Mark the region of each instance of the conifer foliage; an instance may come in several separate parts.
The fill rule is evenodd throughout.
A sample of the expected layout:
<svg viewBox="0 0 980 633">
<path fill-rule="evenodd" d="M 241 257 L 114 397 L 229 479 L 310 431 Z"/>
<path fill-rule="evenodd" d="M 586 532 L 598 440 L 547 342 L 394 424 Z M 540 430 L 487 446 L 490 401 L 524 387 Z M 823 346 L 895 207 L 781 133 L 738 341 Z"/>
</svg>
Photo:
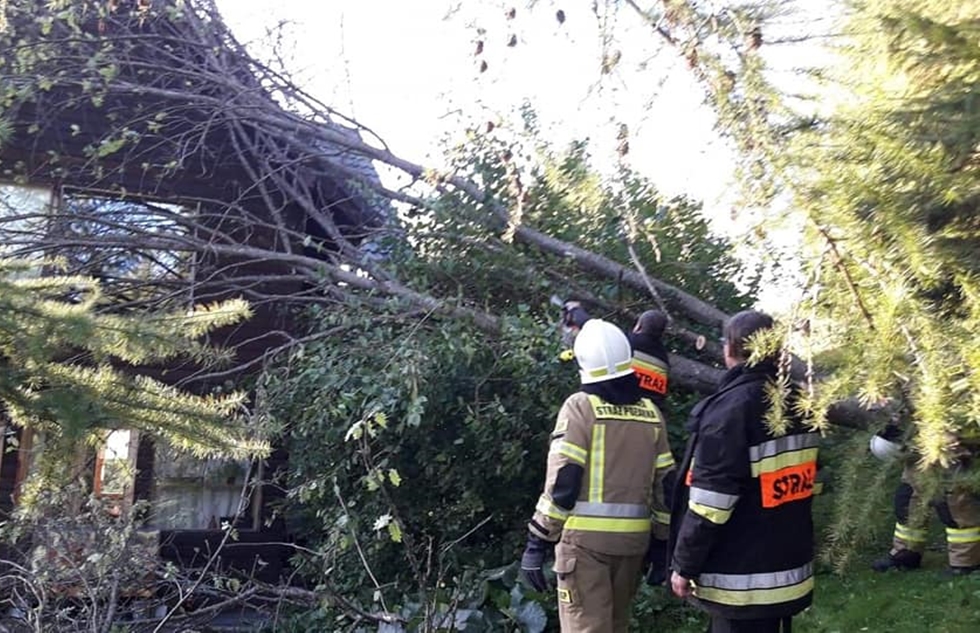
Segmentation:
<svg viewBox="0 0 980 633">
<path fill-rule="evenodd" d="M 797 201 L 808 217 L 813 286 L 810 309 L 832 325 L 831 342 L 839 351 L 834 375 L 824 394 L 829 399 L 857 391 L 865 403 L 900 402 L 914 425 L 913 443 L 925 464 L 948 465 L 958 459 L 963 445 L 980 436 L 980 269 L 973 254 L 980 235 L 976 212 L 980 191 L 977 175 L 977 145 L 980 133 L 980 77 L 976 70 L 980 55 L 976 7 L 953 1 L 897 1 L 849 2 L 846 45 L 842 47 L 836 92 L 846 95 L 826 124 L 801 135 L 794 160 L 799 182 Z"/>
<path fill-rule="evenodd" d="M 133 429 L 164 438 L 174 446 L 201 456 L 249 457 L 266 452 L 266 446 L 244 422 L 242 392 L 200 396 L 160 382 L 135 367 L 148 368 L 178 357 L 200 363 L 220 361 L 220 350 L 210 347 L 201 337 L 219 327 L 232 324 L 249 315 L 248 304 L 238 299 L 177 313 L 125 315 L 108 314 L 98 310 L 103 299 L 98 282 L 91 278 L 36 274 L 35 266 L 3 259 L 0 263 L 0 350 L 4 370 L 0 374 L 0 399 L 10 422 L 40 432 L 45 445 L 39 470 L 41 476 L 63 481 L 74 474 L 68 468 L 81 445 L 98 442 L 111 429 Z"/>
</svg>

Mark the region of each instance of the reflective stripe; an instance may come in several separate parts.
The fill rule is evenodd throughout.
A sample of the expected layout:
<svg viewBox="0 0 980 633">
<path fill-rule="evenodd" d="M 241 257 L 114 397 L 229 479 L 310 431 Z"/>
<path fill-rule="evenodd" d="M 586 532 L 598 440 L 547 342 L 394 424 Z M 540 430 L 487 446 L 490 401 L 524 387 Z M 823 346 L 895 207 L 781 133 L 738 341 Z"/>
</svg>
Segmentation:
<svg viewBox="0 0 980 633">
<path fill-rule="evenodd" d="M 697 598 L 721 604 L 736 606 L 767 605 L 786 603 L 802 598 L 812 592 L 815 580 L 811 577 L 795 585 L 770 589 L 740 590 L 729 590 L 706 587 L 696 586 L 693 593 Z"/>
<path fill-rule="evenodd" d="M 565 456 L 583 465 L 587 462 L 588 452 L 586 449 L 576 445 L 566 440 L 562 440 L 553 444 L 552 450 L 557 453 Z"/>
<path fill-rule="evenodd" d="M 793 569 L 770 572 L 749 573 L 745 574 L 727 573 L 704 573 L 698 576 L 697 581 L 698 586 L 741 591 L 759 589 L 769 589 L 799 584 L 813 575 L 812 561 Z"/>
<path fill-rule="evenodd" d="M 618 518 L 648 518 L 650 514 L 649 508 L 644 504 L 584 502 L 580 501 L 572 508 L 571 514 L 577 516 L 617 517 Z"/>
<path fill-rule="evenodd" d="M 897 522 L 895 526 L 894 537 L 897 539 L 914 543 L 921 543 L 927 541 L 927 531 L 922 529 L 915 529 Z"/>
<path fill-rule="evenodd" d="M 668 468 L 676 463 L 672 454 L 668 452 L 658 455 L 656 462 L 656 469 L 664 469 Z"/>
<path fill-rule="evenodd" d="M 730 518 L 733 510 L 728 510 L 720 509 L 697 503 L 689 499 L 688 506 L 689 510 L 715 524 L 725 524 Z"/>
<path fill-rule="evenodd" d="M 692 486 L 689 493 L 690 500 L 700 504 L 708 505 L 716 508 L 725 510 L 733 508 L 739 499 L 739 495 L 727 494 Z"/>
<path fill-rule="evenodd" d="M 563 521 L 568 517 L 569 511 L 556 505 L 547 495 L 541 495 L 536 506 L 536 510 L 547 517 Z"/>
<path fill-rule="evenodd" d="M 588 500 L 591 502 L 601 503 L 603 499 L 605 455 L 605 425 L 601 424 L 594 424 L 592 431 L 591 456 L 589 467 L 590 471 Z"/>
<path fill-rule="evenodd" d="M 646 366 L 658 370 L 662 373 L 666 374 L 668 370 L 667 365 L 661 359 L 643 352 L 634 350 L 633 355 L 634 363 L 642 366 Z"/>
<path fill-rule="evenodd" d="M 813 578 L 812 563 L 808 563 L 800 567 L 784 571 L 744 574 L 705 573 L 700 575 L 696 580 L 694 595 L 701 599 L 723 604 L 739 606 L 777 604 L 799 599 L 813 590 Z"/>
<path fill-rule="evenodd" d="M 816 461 L 818 454 L 818 448 L 809 448 L 801 450 L 782 453 L 774 456 L 768 457 L 756 462 L 751 462 L 751 473 L 753 477 L 759 477 L 762 473 L 774 472 L 790 466 L 795 466 Z"/>
<path fill-rule="evenodd" d="M 947 541 L 949 543 L 971 543 L 980 542 L 980 528 L 954 528 L 946 527 Z"/>
<path fill-rule="evenodd" d="M 600 377 L 612 374 L 607 367 L 603 367 L 595 369 L 588 370 L 588 375 L 592 377 Z M 616 364 L 614 368 L 614 373 L 618 373 L 631 369 L 631 361 L 625 361 Z"/>
<path fill-rule="evenodd" d="M 651 528 L 651 522 L 649 518 L 642 519 L 634 518 L 614 518 L 600 517 L 570 516 L 565 524 L 564 529 L 569 530 L 624 533 L 641 533 L 648 532 Z"/>
<path fill-rule="evenodd" d="M 811 432 L 800 434 L 788 435 L 771 440 L 749 447 L 749 453 L 750 461 L 755 462 L 767 457 L 770 457 L 788 451 L 792 451 L 816 447 L 819 445 L 820 437 L 819 433 Z"/>
<path fill-rule="evenodd" d="M 665 525 L 670 525 L 671 521 L 671 516 L 669 512 L 653 511 L 652 515 L 655 522 Z"/>
<path fill-rule="evenodd" d="M 659 424 L 663 420 L 658 409 L 649 401 L 641 398 L 639 404 L 629 405 L 615 405 L 607 403 L 597 396 L 589 394 L 589 400 L 597 420 L 611 419 Z"/>
</svg>

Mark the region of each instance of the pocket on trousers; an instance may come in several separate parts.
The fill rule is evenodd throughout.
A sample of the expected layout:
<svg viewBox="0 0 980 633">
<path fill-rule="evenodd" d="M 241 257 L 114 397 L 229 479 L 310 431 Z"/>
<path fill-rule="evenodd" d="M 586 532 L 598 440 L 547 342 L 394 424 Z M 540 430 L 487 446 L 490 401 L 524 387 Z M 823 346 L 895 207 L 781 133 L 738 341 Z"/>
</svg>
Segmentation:
<svg viewBox="0 0 980 633">
<path fill-rule="evenodd" d="M 572 575 L 575 569 L 576 561 L 576 557 L 557 557 L 553 567 L 556 574 L 558 581 L 557 591 L 559 604 L 563 603 L 570 606 L 577 602 L 574 596 L 575 593 L 572 581 Z"/>
</svg>

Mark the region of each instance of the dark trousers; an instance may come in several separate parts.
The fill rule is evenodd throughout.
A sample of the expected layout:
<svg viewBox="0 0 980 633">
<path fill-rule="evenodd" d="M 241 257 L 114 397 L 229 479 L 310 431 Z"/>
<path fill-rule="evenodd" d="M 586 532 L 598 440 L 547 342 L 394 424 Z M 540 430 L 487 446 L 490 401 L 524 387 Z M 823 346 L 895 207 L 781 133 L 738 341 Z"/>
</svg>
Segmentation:
<svg viewBox="0 0 980 633">
<path fill-rule="evenodd" d="M 707 633 L 791 633 L 791 618 L 739 620 L 735 620 L 712 616 L 711 623 Z"/>
</svg>

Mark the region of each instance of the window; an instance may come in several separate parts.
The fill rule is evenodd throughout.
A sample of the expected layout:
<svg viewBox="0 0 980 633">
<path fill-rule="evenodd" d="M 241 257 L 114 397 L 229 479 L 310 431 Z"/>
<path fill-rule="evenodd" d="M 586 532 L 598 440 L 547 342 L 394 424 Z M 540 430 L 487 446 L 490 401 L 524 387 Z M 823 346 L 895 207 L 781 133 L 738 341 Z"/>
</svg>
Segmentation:
<svg viewBox="0 0 980 633">
<path fill-rule="evenodd" d="M 220 529 L 231 524 L 240 529 L 256 529 L 258 525 L 257 494 L 247 479 L 256 480 L 249 462 L 218 459 L 200 459 L 175 451 L 161 442 L 156 449 L 153 491 L 153 507 L 150 521 L 152 526 L 159 529 Z"/>
<path fill-rule="evenodd" d="M 104 444 L 97 453 L 93 481 L 93 493 L 104 498 L 117 501 L 120 505 L 119 510 L 132 503 L 132 495 L 136 464 L 136 433 L 129 430 L 116 430 L 109 433 Z"/>
</svg>

